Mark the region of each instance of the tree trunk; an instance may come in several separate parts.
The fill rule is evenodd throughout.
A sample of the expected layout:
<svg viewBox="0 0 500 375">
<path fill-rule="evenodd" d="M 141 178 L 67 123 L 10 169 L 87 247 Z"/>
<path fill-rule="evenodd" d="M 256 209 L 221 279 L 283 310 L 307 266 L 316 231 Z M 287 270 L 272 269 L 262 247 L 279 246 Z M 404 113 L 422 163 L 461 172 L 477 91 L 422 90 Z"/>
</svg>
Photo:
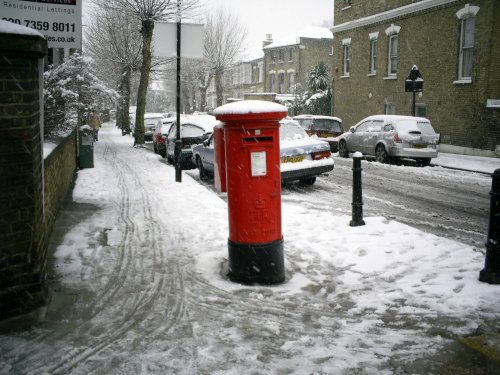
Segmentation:
<svg viewBox="0 0 500 375">
<path fill-rule="evenodd" d="M 208 88 L 212 79 L 212 73 L 205 77 L 205 74 L 199 75 L 200 85 L 199 84 L 200 97 L 199 109 L 202 113 L 207 111 L 206 104 L 206 96 Z"/>
<path fill-rule="evenodd" d="M 131 131 L 130 126 L 129 112 L 130 94 L 130 89 L 131 69 L 129 65 L 123 65 L 121 70 L 122 74 L 121 74 L 118 86 L 121 97 L 118 103 L 117 114 L 117 127 L 122 130 L 122 135 L 130 134 Z"/>
<path fill-rule="evenodd" d="M 223 71 L 217 69 L 215 72 L 215 82 L 217 107 L 223 105 L 223 93 L 224 87 L 223 89 L 222 75 Z"/>
<path fill-rule="evenodd" d="M 135 140 L 134 145 L 142 145 L 145 143 L 144 138 L 144 118 L 146 103 L 146 96 L 149 83 L 149 78 L 151 67 L 151 62 L 152 58 L 151 53 L 151 45 L 154 26 L 154 20 L 142 20 L 142 27 L 141 31 L 143 40 L 142 53 L 142 63 L 140 75 L 140 80 L 138 92 L 135 129 Z"/>
</svg>

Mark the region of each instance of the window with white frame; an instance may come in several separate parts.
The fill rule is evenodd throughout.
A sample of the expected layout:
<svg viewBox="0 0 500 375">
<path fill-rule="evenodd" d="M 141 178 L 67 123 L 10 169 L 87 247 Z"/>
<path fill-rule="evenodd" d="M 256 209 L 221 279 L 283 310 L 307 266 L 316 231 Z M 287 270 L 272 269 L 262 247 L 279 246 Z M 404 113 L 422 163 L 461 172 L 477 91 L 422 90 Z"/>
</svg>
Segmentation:
<svg viewBox="0 0 500 375">
<path fill-rule="evenodd" d="M 378 37 L 378 32 L 374 33 L 369 34 L 370 38 L 370 51 L 369 70 L 369 74 L 372 75 L 376 74 L 377 66 L 377 59 Z"/>
<path fill-rule="evenodd" d="M 270 83 L 270 92 L 275 92 L 276 90 L 276 79 L 275 74 L 271 74 L 269 75 Z"/>
<path fill-rule="evenodd" d="M 288 74 L 288 86 L 289 92 L 291 88 L 292 89 L 295 83 L 295 72 L 291 71 L 289 71 Z"/>
<path fill-rule="evenodd" d="M 388 37 L 388 77 L 395 77 L 397 73 L 398 48 L 399 33 L 401 28 L 400 26 L 395 26 L 393 23 L 390 27 L 385 30 L 385 32 Z"/>
<path fill-rule="evenodd" d="M 475 35 L 475 17 L 480 8 L 476 6 L 472 6 L 466 3 L 465 7 L 459 10 L 456 15 L 460 22 L 460 48 L 459 53 L 458 76 L 459 81 L 466 81 L 471 82 L 472 78 L 473 58 Z"/>
<path fill-rule="evenodd" d="M 279 83 L 279 85 L 278 89 L 279 89 L 278 93 L 281 94 L 285 93 L 285 74 L 283 73 L 279 73 L 278 77 Z"/>
<path fill-rule="evenodd" d="M 349 77 L 350 75 L 351 55 L 351 38 L 347 38 L 342 40 L 343 48 L 343 76 L 345 77 Z"/>
</svg>

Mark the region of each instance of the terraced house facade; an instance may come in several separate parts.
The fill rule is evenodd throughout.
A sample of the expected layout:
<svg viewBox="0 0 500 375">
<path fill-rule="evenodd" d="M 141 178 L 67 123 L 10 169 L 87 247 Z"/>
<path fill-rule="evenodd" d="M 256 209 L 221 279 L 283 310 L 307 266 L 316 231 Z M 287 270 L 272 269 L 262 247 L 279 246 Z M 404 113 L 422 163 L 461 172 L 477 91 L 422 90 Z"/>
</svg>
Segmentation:
<svg viewBox="0 0 500 375">
<path fill-rule="evenodd" d="M 413 94 L 405 92 L 405 81 L 413 65 L 417 65 L 424 79 L 424 90 L 416 95 L 416 114 L 430 119 L 437 132 L 441 133 L 442 150 L 500 155 L 500 26 L 500 0 L 478 0 L 474 1 L 452 0 L 374 0 L 370 1 L 354 0 L 336 0 L 334 10 L 335 24 L 332 30 L 334 37 L 333 62 L 333 110 L 335 115 L 343 119 L 345 126 L 349 127 L 368 115 L 384 113 L 391 114 L 411 115 L 413 108 Z"/>
<path fill-rule="evenodd" d="M 263 48 L 264 53 L 265 91 L 280 94 L 293 94 L 295 84 L 300 84 L 305 90 L 307 87 L 307 77 L 309 72 L 321 61 L 329 65 L 331 60 L 333 43 L 332 34 L 327 28 L 310 27 L 277 41 L 268 44 Z"/>
</svg>

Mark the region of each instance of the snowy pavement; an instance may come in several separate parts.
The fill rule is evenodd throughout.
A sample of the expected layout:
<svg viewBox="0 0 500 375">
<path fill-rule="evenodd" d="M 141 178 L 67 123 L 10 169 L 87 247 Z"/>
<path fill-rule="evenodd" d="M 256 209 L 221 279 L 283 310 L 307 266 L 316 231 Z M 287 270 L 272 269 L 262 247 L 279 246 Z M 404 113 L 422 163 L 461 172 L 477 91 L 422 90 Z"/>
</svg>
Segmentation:
<svg viewBox="0 0 500 375">
<path fill-rule="evenodd" d="M 228 281 L 224 271 L 227 266 L 227 204 L 220 196 L 183 172 L 183 183 L 175 183 L 175 171 L 162 158 L 143 148 L 132 148 L 131 137 L 123 137 L 113 123 L 105 123 L 95 146 L 95 168 L 79 170 L 72 203 L 66 208 L 57 224 L 60 233 L 52 240 L 53 255 L 51 285 L 54 297 L 43 318 L 27 327 L 19 325 L 0 335 L 0 374 L 396 374 L 425 374 L 462 373 L 473 368 L 480 374 L 495 373 L 499 362 L 488 356 L 478 358 L 463 343 L 466 336 L 500 333 L 500 287 L 478 282 L 478 275 L 484 264 L 484 254 L 464 244 L 428 234 L 403 224 L 380 217 L 365 217 L 366 226 L 349 227 L 350 217 L 305 207 L 288 200 L 282 207 L 285 248 L 286 282 L 275 287 L 245 286 Z"/>
</svg>

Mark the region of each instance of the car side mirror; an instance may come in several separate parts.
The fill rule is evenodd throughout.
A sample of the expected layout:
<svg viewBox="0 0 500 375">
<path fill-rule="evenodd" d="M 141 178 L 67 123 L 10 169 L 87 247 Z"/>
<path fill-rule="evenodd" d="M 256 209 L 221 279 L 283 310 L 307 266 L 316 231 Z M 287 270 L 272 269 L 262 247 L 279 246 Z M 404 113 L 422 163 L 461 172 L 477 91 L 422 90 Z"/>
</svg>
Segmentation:
<svg viewBox="0 0 500 375">
<path fill-rule="evenodd" d="M 355 128 L 353 127 L 351 127 L 350 130 L 351 133 L 355 133 Z"/>
<path fill-rule="evenodd" d="M 208 147 L 208 140 L 206 140 L 204 141 L 203 142 L 204 147 Z"/>
</svg>

